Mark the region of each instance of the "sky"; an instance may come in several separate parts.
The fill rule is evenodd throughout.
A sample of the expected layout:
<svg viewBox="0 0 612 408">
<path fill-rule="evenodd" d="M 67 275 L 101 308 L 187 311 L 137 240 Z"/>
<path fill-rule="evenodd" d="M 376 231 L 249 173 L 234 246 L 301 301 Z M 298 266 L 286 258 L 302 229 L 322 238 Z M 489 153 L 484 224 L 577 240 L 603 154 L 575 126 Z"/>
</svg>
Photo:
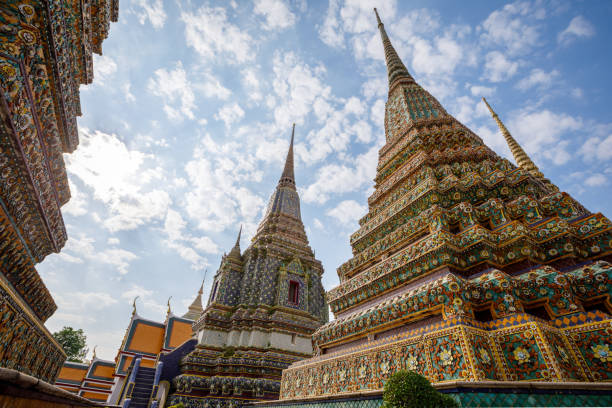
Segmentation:
<svg viewBox="0 0 612 408">
<path fill-rule="evenodd" d="M 37 267 L 59 308 L 46 324 L 52 332 L 66 325 L 83 329 L 100 358 L 113 359 L 125 333 L 135 295 L 139 316 L 163 322 L 169 296 L 174 314 L 183 315 L 196 294 L 206 269 L 205 302 L 222 255 L 233 247 L 240 224 L 244 226 L 241 243 L 243 251 L 248 246 L 281 173 L 292 125 L 295 121 L 295 169 L 303 220 L 312 247 L 324 266 L 323 284 L 328 290 L 338 284 L 336 268 L 352 256 L 348 236 L 357 229 L 357 220 L 367 212 L 367 197 L 372 193 L 379 149 L 384 143 L 383 113 L 388 89 L 383 50 L 372 8 L 376 5 L 394 46 L 417 82 L 431 92 L 454 116 L 484 139 L 499 154 L 510 158 L 509 149 L 480 99 L 484 95 L 546 176 L 593 211 L 612 215 L 612 128 L 611 29 L 612 3 L 608 1 L 529 1 L 335 0 L 312 2 L 292 0 L 190 1 L 120 0 L 119 22 L 111 25 L 110 35 L 103 45 L 103 56 L 94 57 L 94 82 L 81 88 L 80 144 L 75 152 L 65 156 L 72 197 L 62 210 L 69 238 L 61 253 L 50 255 Z"/>
</svg>

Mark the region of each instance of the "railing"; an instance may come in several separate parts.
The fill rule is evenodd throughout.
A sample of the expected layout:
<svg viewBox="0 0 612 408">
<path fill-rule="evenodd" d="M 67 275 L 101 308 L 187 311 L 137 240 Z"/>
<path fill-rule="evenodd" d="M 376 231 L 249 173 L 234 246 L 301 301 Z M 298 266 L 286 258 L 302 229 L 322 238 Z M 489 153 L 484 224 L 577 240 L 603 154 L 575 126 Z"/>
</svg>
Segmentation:
<svg viewBox="0 0 612 408">
<path fill-rule="evenodd" d="M 141 363 L 142 356 L 137 355 L 134 362 L 133 367 L 128 380 L 126 391 L 125 395 L 126 395 L 121 408 L 129 408 L 131 402 L 133 390 L 134 389 L 136 377 Z"/>
<path fill-rule="evenodd" d="M 162 372 L 164 363 L 160 361 L 159 361 L 156 366 L 156 370 L 153 385 L 153 387 L 150 398 L 151 403 L 150 404 L 150 408 L 158 408 L 159 401 L 156 397 L 157 391 L 158 393 L 159 383 L 160 377 Z"/>
</svg>

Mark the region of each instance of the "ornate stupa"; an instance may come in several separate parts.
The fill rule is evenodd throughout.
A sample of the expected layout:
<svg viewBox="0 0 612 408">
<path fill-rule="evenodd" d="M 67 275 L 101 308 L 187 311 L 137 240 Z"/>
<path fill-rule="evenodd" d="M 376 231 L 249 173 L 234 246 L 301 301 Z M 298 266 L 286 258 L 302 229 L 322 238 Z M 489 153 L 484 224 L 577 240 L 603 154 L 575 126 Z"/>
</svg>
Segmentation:
<svg viewBox="0 0 612 408">
<path fill-rule="evenodd" d="M 554 398 L 556 384 L 612 380 L 612 351 L 611 306 L 612 272 L 610 265 L 612 238 L 610 221 L 600 213 L 593 214 L 547 180 L 494 114 L 517 162 L 517 166 L 494 153 L 478 136 L 448 113 L 443 106 L 414 80 L 395 51 L 377 14 L 388 72 L 389 89 L 385 115 L 386 144 L 380 150 L 374 191 L 368 200 L 369 210 L 350 239 L 354 256 L 337 269 L 341 283 L 326 295 L 336 319 L 318 329 L 313 336 L 316 356 L 296 363 L 283 372 L 281 400 L 332 397 L 381 390 L 386 379 L 398 369 L 416 370 L 438 386 L 454 383 L 455 391 L 464 385 L 496 381 L 491 387 L 518 387 L 516 382 L 527 382 L 533 393 L 540 383 L 551 384 L 546 398 Z M 518 404 L 516 395 L 501 405 Z M 534 399 L 529 405 L 540 404 Z"/>
<path fill-rule="evenodd" d="M 280 180 L 270 199 L 266 212 L 249 247 L 242 253 L 240 247 L 240 232 L 233 248 L 224 256 L 214 278 L 207 306 L 193 327 L 199 344 L 180 363 L 181 374 L 173 379 L 174 391 L 167 400 L 171 404 L 182 402 L 188 407 L 212 406 L 217 407 L 236 406 L 246 401 L 259 400 L 273 400 L 279 398 L 281 371 L 294 362 L 309 357 L 313 354 L 311 334 L 329 319 L 321 280 L 323 269 L 310 247 L 301 218 L 299 197 L 295 185 L 293 154 L 294 126 L 288 153 Z"/>
</svg>

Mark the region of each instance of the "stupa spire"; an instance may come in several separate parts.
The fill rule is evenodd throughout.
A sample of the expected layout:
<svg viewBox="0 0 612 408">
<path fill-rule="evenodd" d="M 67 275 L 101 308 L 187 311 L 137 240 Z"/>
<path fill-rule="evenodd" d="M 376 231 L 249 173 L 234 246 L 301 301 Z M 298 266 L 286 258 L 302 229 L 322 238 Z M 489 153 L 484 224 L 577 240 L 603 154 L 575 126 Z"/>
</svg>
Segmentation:
<svg viewBox="0 0 612 408">
<path fill-rule="evenodd" d="M 230 257 L 238 258 L 239 259 L 241 255 L 240 242 L 242 229 L 242 225 L 241 224 L 239 231 L 234 247 L 233 247 L 228 255 Z"/>
<path fill-rule="evenodd" d="M 414 82 L 414 80 L 395 50 L 386 32 L 383 24 L 379 16 L 376 8 L 374 8 L 383 45 L 385 54 L 385 57 L 388 73 L 389 88 L 391 89 L 394 84 L 401 79 Z"/>
<path fill-rule="evenodd" d="M 295 122 L 293 125 L 291 138 L 289 147 L 285 162 L 284 168 L 280 179 L 278 184 L 287 184 L 295 186 L 294 165 L 293 149 L 295 129 Z"/>
<path fill-rule="evenodd" d="M 518 166 L 528 172 L 534 177 L 543 181 L 547 186 L 551 187 L 555 190 L 559 189 L 551 183 L 544 175 L 535 164 L 516 140 L 510 133 L 497 114 L 492 108 L 485 97 L 481 97 L 493 118 L 497 124 L 508 145 L 517 165 Z"/>
<path fill-rule="evenodd" d="M 183 317 L 193 320 L 197 320 L 203 311 L 202 302 L 201 298 L 203 293 L 203 286 L 207 271 L 205 271 L 204 277 L 198 292 L 197 296 L 189 307 L 187 313 L 184 314 Z"/>
</svg>

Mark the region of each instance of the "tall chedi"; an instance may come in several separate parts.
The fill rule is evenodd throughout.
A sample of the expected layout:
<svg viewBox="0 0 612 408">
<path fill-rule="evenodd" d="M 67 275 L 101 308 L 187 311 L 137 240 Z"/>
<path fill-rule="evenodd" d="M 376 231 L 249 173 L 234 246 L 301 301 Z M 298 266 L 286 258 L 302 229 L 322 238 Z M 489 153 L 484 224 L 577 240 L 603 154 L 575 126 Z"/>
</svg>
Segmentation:
<svg viewBox="0 0 612 408">
<path fill-rule="evenodd" d="M 200 318 L 194 324 L 198 345 L 180 363 L 181 374 L 173 380 L 175 391 L 169 398 L 171 404 L 183 402 L 186 407 L 212 406 L 216 407 L 235 406 L 250 400 L 273 400 L 279 397 L 281 371 L 295 361 L 309 357 L 313 354 L 311 334 L 328 320 L 328 310 L 321 281 L 323 269 L 310 247 L 301 218 L 299 197 L 295 185 L 293 154 L 294 127 L 283 172 L 250 246 L 241 254 L 239 233 L 235 246 L 223 258 L 213 281 L 208 303 Z"/>
<path fill-rule="evenodd" d="M 382 389 L 384 381 L 394 372 L 403 368 L 421 373 L 435 383 L 462 381 L 473 383 L 484 380 L 511 381 L 542 381 L 547 382 L 612 380 L 611 277 L 610 260 L 612 237 L 610 221 L 601 214 L 591 214 L 567 194 L 558 192 L 524 154 L 517 167 L 488 148 L 479 137 L 449 114 L 438 101 L 414 80 L 392 46 L 382 23 L 378 18 L 388 72 L 389 90 L 385 114 L 386 143 L 380 150 L 374 191 L 368 200 L 369 210 L 350 239 L 353 257 L 337 268 L 341 283 L 326 295 L 336 319 L 318 329 L 313 336 L 317 356 L 296 363 L 283 372 L 281 399 L 330 396 Z M 458 398 L 472 398 L 467 393 Z"/>
</svg>

